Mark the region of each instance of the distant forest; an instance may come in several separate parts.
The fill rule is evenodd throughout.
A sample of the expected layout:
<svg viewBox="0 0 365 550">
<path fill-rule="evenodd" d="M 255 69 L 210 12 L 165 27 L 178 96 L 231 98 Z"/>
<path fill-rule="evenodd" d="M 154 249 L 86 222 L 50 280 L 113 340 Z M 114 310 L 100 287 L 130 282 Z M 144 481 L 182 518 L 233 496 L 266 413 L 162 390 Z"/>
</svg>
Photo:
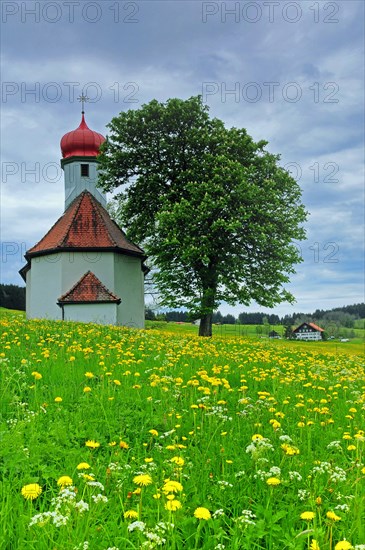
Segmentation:
<svg viewBox="0 0 365 550">
<path fill-rule="evenodd" d="M 296 326 L 305 321 L 320 324 L 322 328 L 326 328 L 330 325 L 336 325 L 353 329 L 358 319 L 365 319 L 365 303 L 360 303 L 327 310 L 317 309 L 313 313 L 309 314 L 299 312 L 281 317 L 275 314 L 269 314 L 260 312 L 254 313 L 243 312 L 239 314 L 237 318 L 231 314 L 224 315 L 219 311 L 215 312 L 213 316 L 213 323 L 218 324 L 270 325 Z M 25 311 L 25 287 L 21 287 L 13 284 L 0 284 L 0 306 L 5 308 Z M 145 313 L 146 320 L 159 320 L 175 322 L 189 322 L 193 320 L 189 316 L 188 312 L 184 311 L 155 312 L 152 308 L 147 306 Z"/>
<path fill-rule="evenodd" d="M 21 287 L 16 285 L 10 284 L 0 284 L 0 307 L 8 308 L 9 309 L 25 311 L 25 287 Z"/>
<path fill-rule="evenodd" d="M 303 322 L 312 322 L 324 325 L 322 328 L 326 328 L 329 324 L 337 324 L 343 327 L 350 328 L 354 328 L 356 320 L 365 318 L 365 303 L 361 303 L 352 305 L 340 307 L 329 310 L 322 310 L 318 309 L 312 313 L 308 314 L 299 312 L 281 317 L 275 314 L 269 314 L 260 312 L 254 313 L 241 312 L 237 318 L 231 314 L 223 315 L 219 310 L 213 314 L 213 323 L 218 324 L 230 324 L 259 325 L 274 325 L 293 326 L 301 324 Z M 181 311 L 155 312 L 150 308 L 146 307 L 146 320 L 159 320 L 177 322 L 188 322 L 192 320 L 189 316 L 189 312 Z"/>
</svg>

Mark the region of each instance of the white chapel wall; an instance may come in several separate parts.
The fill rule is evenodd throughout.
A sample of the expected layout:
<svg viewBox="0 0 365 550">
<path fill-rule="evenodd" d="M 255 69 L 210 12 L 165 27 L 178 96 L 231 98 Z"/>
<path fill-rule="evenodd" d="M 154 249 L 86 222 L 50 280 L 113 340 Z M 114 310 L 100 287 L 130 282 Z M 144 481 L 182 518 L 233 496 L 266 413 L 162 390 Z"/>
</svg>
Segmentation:
<svg viewBox="0 0 365 550">
<path fill-rule="evenodd" d="M 141 260 L 139 258 L 117 254 L 115 257 L 115 293 L 123 300 L 118 307 L 118 324 L 138 328 L 144 328 L 144 278 L 141 266 Z"/>
</svg>

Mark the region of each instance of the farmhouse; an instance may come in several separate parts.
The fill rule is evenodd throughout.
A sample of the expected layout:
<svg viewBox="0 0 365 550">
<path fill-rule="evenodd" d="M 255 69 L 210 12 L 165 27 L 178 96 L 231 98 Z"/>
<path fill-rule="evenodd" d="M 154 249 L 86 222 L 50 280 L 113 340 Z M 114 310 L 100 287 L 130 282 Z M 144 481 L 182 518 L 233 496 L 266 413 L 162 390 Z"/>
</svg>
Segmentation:
<svg viewBox="0 0 365 550">
<path fill-rule="evenodd" d="M 83 109 L 81 122 L 78 128 L 64 135 L 61 141 L 62 160 L 61 165 L 64 171 L 65 197 L 64 213 L 40 241 L 25 253 L 27 264 L 19 271 L 26 283 L 26 318 L 44 318 L 54 320 L 66 320 L 130 326 L 144 328 L 144 275 L 148 270 L 144 264 L 146 256 L 141 248 L 127 239 L 126 235 L 110 217 L 106 209 L 106 195 L 97 187 L 99 147 L 106 138 L 87 127 Z"/>
<path fill-rule="evenodd" d="M 324 331 L 325 330 L 313 323 L 303 323 L 299 326 L 293 330 L 293 335 L 295 335 L 296 339 L 301 340 L 308 340 L 315 341 L 322 340 L 322 336 Z"/>
</svg>

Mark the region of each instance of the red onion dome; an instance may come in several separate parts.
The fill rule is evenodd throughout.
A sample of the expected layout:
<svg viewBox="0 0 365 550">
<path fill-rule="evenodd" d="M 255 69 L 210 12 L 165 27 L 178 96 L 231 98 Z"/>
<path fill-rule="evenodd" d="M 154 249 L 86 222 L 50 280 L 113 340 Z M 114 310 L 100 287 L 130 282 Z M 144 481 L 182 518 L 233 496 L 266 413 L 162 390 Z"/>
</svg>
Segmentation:
<svg viewBox="0 0 365 550">
<path fill-rule="evenodd" d="M 60 144 L 63 158 L 66 158 L 74 156 L 98 156 L 100 146 L 105 140 L 103 135 L 90 129 L 85 122 L 84 113 L 82 113 L 82 119 L 78 128 L 65 134 L 62 138 Z"/>
</svg>

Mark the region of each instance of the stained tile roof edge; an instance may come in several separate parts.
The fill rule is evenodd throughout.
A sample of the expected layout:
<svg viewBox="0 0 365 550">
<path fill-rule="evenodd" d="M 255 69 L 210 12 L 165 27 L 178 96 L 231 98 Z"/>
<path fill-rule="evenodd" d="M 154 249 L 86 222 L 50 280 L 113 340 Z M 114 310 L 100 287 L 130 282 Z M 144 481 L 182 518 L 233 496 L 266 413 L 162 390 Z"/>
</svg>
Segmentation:
<svg viewBox="0 0 365 550">
<path fill-rule="evenodd" d="M 34 245 L 28 250 L 26 252 L 25 257 L 28 258 L 32 254 L 31 250 L 37 247 L 51 232 L 54 228 L 71 208 L 77 201 L 81 201 L 82 194 L 80 194 L 71 202 L 69 206 L 64 212 L 55 222 L 42 238 Z M 71 226 L 72 221 L 71 220 L 69 224 L 68 223 L 67 234 Z"/>
<path fill-rule="evenodd" d="M 93 204 L 99 218 L 101 218 L 104 225 L 108 222 L 103 218 L 100 212 L 100 208 L 105 211 L 110 220 L 123 235 L 123 237 L 129 244 L 137 249 L 135 251 L 118 246 L 112 234 L 108 231 L 109 236 L 112 242 L 114 242 L 115 248 L 117 250 L 130 255 L 143 256 L 143 260 L 147 258 L 143 249 L 128 239 L 123 231 L 116 222 L 112 219 L 107 211 L 89 191 L 85 190 L 73 200 L 64 213 L 56 221 L 42 238 L 26 252 L 25 257 L 28 261 L 32 256 L 38 256 L 61 251 L 62 250 L 82 250 L 83 247 L 63 247 L 62 244 L 69 233 L 73 220 L 77 215 L 84 197 L 89 196 L 92 203 L 95 201 L 97 204 Z M 66 227 L 65 233 L 61 243 L 54 247 L 47 249 L 32 252 L 51 232 L 54 228 L 67 213 L 77 202 L 75 211 Z M 105 250 L 109 247 L 94 247 L 96 249 Z M 93 247 L 85 247 L 84 250 L 91 250 Z"/>
<path fill-rule="evenodd" d="M 58 303 L 62 304 L 63 303 L 67 304 L 72 303 L 76 304 L 77 303 L 110 303 L 115 302 L 120 303 L 121 299 L 106 287 L 94 273 L 90 269 L 65 293 L 58 298 Z M 113 299 L 109 300 L 83 300 L 65 301 L 65 298 L 73 292 L 77 287 L 81 285 L 88 275 L 92 275 L 96 279 L 98 283 L 104 290 Z"/>
</svg>

